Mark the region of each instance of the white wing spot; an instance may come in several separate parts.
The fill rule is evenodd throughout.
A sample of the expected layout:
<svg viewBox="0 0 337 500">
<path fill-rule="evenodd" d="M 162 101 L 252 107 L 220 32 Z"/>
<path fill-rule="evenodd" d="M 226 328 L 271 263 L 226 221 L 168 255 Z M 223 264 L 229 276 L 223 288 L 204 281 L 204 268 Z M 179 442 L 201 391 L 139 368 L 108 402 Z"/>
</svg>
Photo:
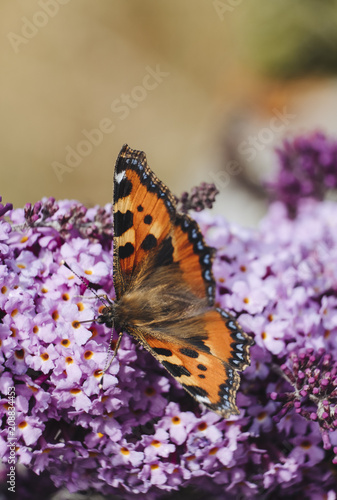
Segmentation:
<svg viewBox="0 0 337 500">
<path fill-rule="evenodd" d="M 211 403 L 208 397 L 197 395 L 199 396 L 195 396 L 196 400 L 200 403 L 205 404 L 211 404 Z"/>
<path fill-rule="evenodd" d="M 115 179 L 118 184 L 120 183 L 125 176 L 125 171 L 121 171 L 123 172 L 117 173 L 115 175 Z"/>
</svg>

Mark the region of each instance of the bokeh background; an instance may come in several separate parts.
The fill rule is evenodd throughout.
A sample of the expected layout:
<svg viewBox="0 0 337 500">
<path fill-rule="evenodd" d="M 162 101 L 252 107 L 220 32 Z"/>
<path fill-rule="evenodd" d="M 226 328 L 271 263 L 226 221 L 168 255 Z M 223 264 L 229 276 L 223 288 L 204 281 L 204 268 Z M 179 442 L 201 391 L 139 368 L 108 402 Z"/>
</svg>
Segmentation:
<svg viewBox="0 0 337 500">
<path fill-rule="evenodd" d="M 173 0 L 162 2 L 151 0 L 2 0 L 0 7 L 1 46 L 0 110 L 1 122 L 0 141 L 2 154 L 1 177 L 1 192 L 4 201 L 19 207 L 47 196 L 77 199 L 89 206 L 111 202 L 113 165 L 123 143 L 145 151 L 150 165 L 156 173 L 177 195 L 202 181 L 215 182 L 220 192 L 215 210 L 237 223 L 255 225 L 265 211 L 265 194 L 261 188 L 262 180 L 275 166 L 273 148 L 284 136 L 316 128 L 336 135 L 337 87 L 335 75 L 337 68 L 337 2 L 333 0 L 283 0 L 277 3 L 266 0 Z M 103 123 L 108 132 L 90 136 L 97 144 L 88 146 L 85 135 Z M 277 130 L 271 129 L 271 120 L 285 112 L 288 118 L 278 122 Z M 258 139 L 249 155 L 243 145 Z M 69 160 L 68 153 L 78 149 L 81 153 Z M 240 168 L 231 168 L 234 160 Z"/>
</svg>

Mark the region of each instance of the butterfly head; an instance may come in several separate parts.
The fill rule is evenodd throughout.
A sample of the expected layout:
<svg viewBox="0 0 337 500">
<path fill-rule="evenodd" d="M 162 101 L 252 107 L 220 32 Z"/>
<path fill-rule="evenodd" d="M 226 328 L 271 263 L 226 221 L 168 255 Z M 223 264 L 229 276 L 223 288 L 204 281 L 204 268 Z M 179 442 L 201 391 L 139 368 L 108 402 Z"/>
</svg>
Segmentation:
<svg viewBox="0 0 337 500">
<path fill-rule="evenodd" d="M 115 305 L 113 302 L 112 304 L 103 308 L 100 315 L 97 317 L 96 322 L 99 324 L 104 324 L 109 328 L 113 328 L 115 323 L 114 319 L 115 317 Z"/>
</svg>

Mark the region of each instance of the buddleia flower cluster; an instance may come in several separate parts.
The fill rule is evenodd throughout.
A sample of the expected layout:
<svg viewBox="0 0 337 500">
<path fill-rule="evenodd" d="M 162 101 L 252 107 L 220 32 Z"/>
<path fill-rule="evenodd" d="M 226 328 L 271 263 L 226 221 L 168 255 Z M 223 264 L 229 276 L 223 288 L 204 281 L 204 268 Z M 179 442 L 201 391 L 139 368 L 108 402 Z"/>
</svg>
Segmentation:
<svg viewBox="0 0 337 500">
<path fill-rule="evenodd" d="M 313 132 L 305 135 L 287 139 L 283 142 L 282 147 L 276 149 L 278 161 L 278 170 L 274 180 L 267 184 L 272 198 L 282 201 L 287 208 L 289 216 L 296 217 L 298 202 L 304 198 L 312 198 L 318 200 L 323 200 L 328 191 L 333 190 L 337 188 L 337 140 L 329 138 L 321 132 Z"/>
<path fill-rule="evenodd" d="M 219 192 L 215 184 L 211 183 L 202 182 L 200 185 L 193 188 L 190 193 L 186 192 L 183 192 L 179 199 L 176 196 L 177 208 L 179 212 L 186 213 L 192 210 L 198 212 L 202 211 L 206 208 L 212 208 L 216 198 Z"/>
<path fill-rule="evenodd" d="M 110 205 L 87 209 L 77 202 L 46 199 L 35 205 L 13 210 L 10 204 L 0 206 L 0 357 L 1 426 L 0 441 L 2 496 L 8 499 L 9 443 L 15 442 L 16 489 L 20 499 L 28 499 L 57 494 L 58 499 L 69 499 L 69 492 L 124 500 L 174 498 L 178 491 L 186 492 L 184 498 L 237 499 L 336 499 L 337 423 L 337 203 L 303 197 L 299 188 L 295 211 L 289 216 L 288 205 L 283 200 L 273 203 L 257 229 L 244 228 L 204 211 L 194 214 L 208 244 L 216 249 L 213 270 L 217 285 L 216 303 L 236 316 L 242 328 L 256 341 L 251 350 L 251 366 L 242 373 L 237 399 L 240 414 L 224 419 L 198 405 L 143 348 L 126 335 L 100 387 L 102 369 L 105 364 L 111 332 L 106 326 L 94 322 L 103 305 L 93 292 L 114 298 L 112 267 L 112 218 Z M 15 387 L 15 437 L 9 434 L 8 416 Z M 77 274 L 61 264 L 64 259 Z"/>
</svg>

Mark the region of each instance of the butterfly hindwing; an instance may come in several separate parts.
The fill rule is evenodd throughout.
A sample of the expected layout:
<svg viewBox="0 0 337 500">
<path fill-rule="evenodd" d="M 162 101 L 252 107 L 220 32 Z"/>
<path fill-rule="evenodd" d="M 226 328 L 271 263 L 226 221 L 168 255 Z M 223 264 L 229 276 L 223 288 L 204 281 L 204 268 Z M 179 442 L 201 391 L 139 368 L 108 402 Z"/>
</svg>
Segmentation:
<svg viewBox="0 0 337 500">
<path fill-rule="evenodd" d="M 240 381 L 238 371 L 246 368 L 249 363 L 249 342 L 246 335 L 230 315 L 220 309 L 212 309 L 203 314 L 198 320 L 203 329 L 202 333 L 199 338 L 193 337 L 189 339 L 180 340 L 176 337 L 159 335 L 155 336 L 137 331 L 131 333 L 135 336 L 184 388 L 191 395 L 200 403 L 225 417 L 239 413 L 235 402 L 236 394 Z"/>
</svg>

